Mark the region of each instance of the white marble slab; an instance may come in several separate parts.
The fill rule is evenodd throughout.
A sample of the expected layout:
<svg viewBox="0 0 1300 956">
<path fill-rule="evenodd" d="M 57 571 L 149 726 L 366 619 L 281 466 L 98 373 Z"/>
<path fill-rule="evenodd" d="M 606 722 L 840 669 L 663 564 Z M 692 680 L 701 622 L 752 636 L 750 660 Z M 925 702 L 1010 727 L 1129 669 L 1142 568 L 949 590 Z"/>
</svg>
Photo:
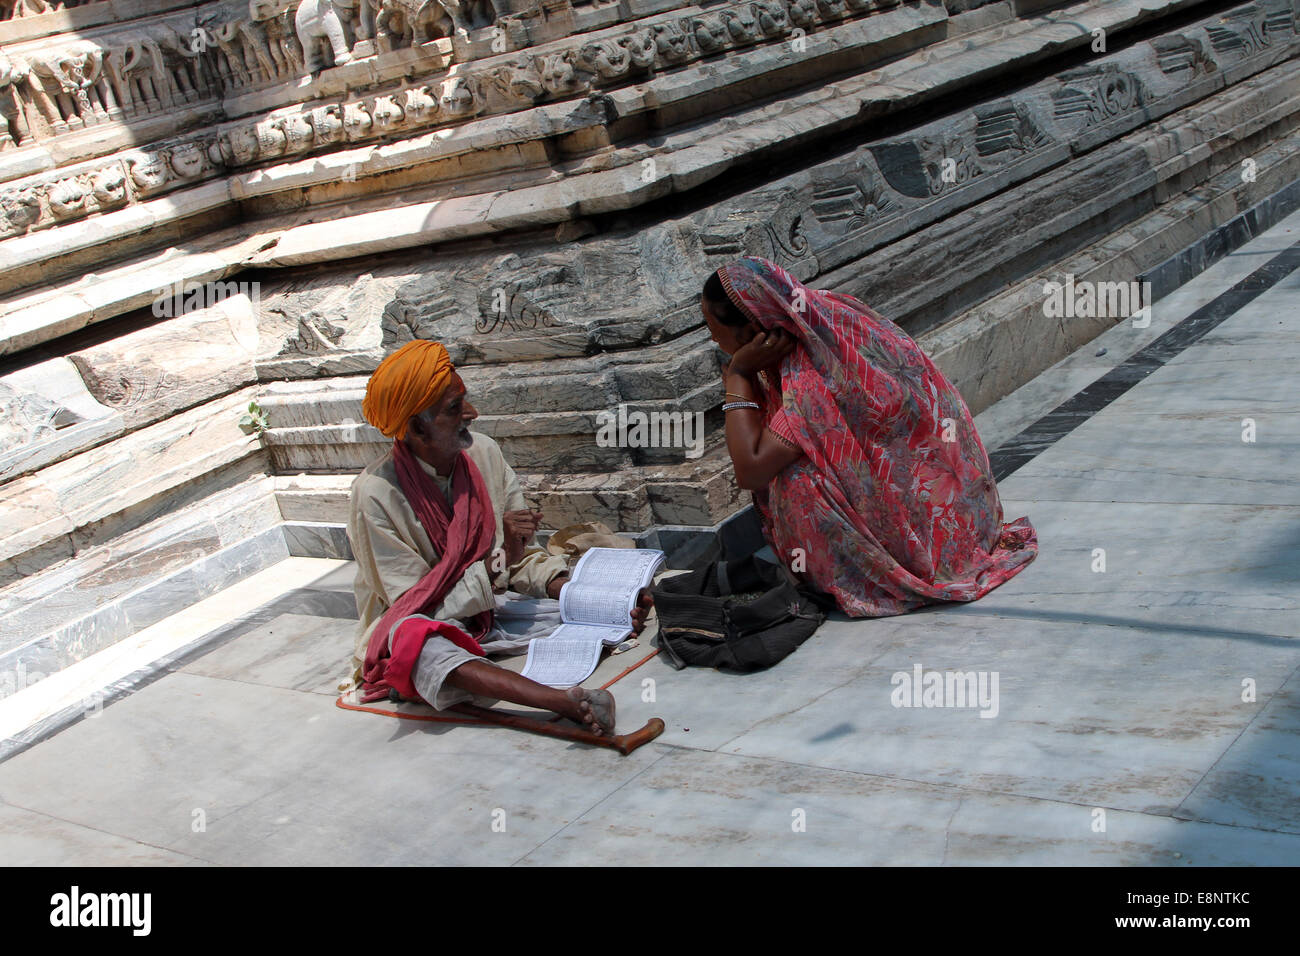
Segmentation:
<svg viewBox="0 0 1300 956">
<path fill-rule="evenodd" d="M 10 805 L 0 805 L 0 864 L 13 867 L 54 866 L 96 867 L 101 866 L 140 867 L 205 865 L 206 861 L 96 829 L 72 823 L 41 813 Z"/>
<path fill-rule="evenodd" d="M 1194 820 L 1214 820 L 1238 826 L 1300 833 L 1300 681 L 1294 671 L 1285 685 L 1270 698 L 1257 717 L 1215 765 L 1175 813 L 1177 817 Z M 1298 855 L 1289 862 L 1294 866 L 1300 859 Z"/>
<path fill-rule="evenodd" d="M 0 700 L 0 746 L 27 739 L 32 732 L 77 719 L 82 712 L 93 712 L 102 705 L 105 690 L 148 670 L 154 662 L 168 657 L 271 600 L 306 584 L 336 568 L 339 562 L 318 559 L 288 558 L 275 566 L 250 577 L 104 649 Z"/>
<path fill-rule="evenodd" d="M 1294 462 L 1300 455 L 1300 397 L 1292 386 L 1293 364 L 1283 359 L 1246 362 L 1197 360 L 1193 357 L 1161 368 L 998 484 L 1003 496 L 1021 499 L 1283 505 L 1300 505 L 1300 483 L 1294 482 Z M 1254 421 L 1254 442 L 1242 441 L 1247 432 L 1246 418 Z"/>
<path fill-rule="evenodd" d="M 247 865 L 292 862 L 300 865 L 509 864 L 519 858 L 659 759 L 661 753 L 647 746 L 629 756 L 500 728 L 429 724 L 339 710 L 327 696 L 176 672 L 105 709 L 101 718 L 85 721 L 0 765 L 0 797 L 70 821 L 218 863 Z M 79 786 L 67 786 L 67 767 L 77 766 Z M 193 829 L 200 812 L 206 829 Z M 492 829 L 502 819 L 505 831 Z"/>
<path fill-rule="evenodd" d="M 1003 507 L 1008 520 L 1027 514 L 1039 535 L 1039 555 L 1023 571 L 975 603 L 948 605 L 941 613 L 946 617 L 1001 615 L 1021 620 L 1048 619 L 1149 629 L 1192 636 L 1232 638 L 1282 646 L 1287 638 L 1300 638 L 1300 539 L 1295 508 L 1275 505 L 1208 505 L 1040 500 L 1031 502 L 1004 496 Z"/>
<path fill-rule="evenodd" d="M 942 611 L 907 616 L 910 638 L 879 655 L 858 675 L 813 697 L 792 712 L 768 718 L 720 748 L 726 752 L 921 781 L 1168 815 L 1182 802 L 1300 662 L 1300 644 L 1204 637 L 1170 628 L 1149 630 L 1059 621 L 1052 610 L 1019 618 L 944 615 Z M 997 716 L 983 717 L 978 707 L 895 707 L 894 674 L 912 674 L 916 663 L 925 671 L 998 672 Z M 1244 703 L 1239 696 L 1245 677 L 1256 679 L 1260 703 Z"/>
<path fill-rule="evenodd" d="M 186 673 L 326 695 L 335 699 L 339 682 L 347 677 L 358 625 L 355 618 L 337 618 L 298 613 L 284 613 L 222 644 L 183 668 Z"/>
<path fill-rule="evenodd" d="M 1300 848 L 1300 838 L 1110 810 L 1104 815 L 1105 832 L 1095 832 L 1093 807 L 930 786 L 788 762 L 675 749 L 627 786 L 623 787 L 521 860 L 526 865 L 656 865 L 693 866 L 764 865 L 839 866 L 882 865 L 1277 865 L 1293 861 Z"/>
</svg>

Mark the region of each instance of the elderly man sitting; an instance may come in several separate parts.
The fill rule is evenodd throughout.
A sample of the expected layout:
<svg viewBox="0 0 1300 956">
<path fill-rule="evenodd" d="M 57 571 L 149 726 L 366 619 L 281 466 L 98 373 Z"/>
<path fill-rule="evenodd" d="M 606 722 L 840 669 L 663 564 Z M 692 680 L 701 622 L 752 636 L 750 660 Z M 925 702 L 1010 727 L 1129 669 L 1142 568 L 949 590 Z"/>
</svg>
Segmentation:
<svg viewBox="0 0 1300 956">
<path fill-rule="evenodd" d="M 535 682 L 486 659 L 492 653 L 523 653 L 529 637 L 544 635 L 559 622 L 554 600 L 568 577 L 565 558 L 547 555 L 534 541 L 543 514 L 526 508 L 519 482 L 494 441 L 467 428 L 477 415 L 443 345 L 415 340 L 387 357 L 370 377 L 363 405 L 365 419 L 394 441 L 391 450 L 364 470 L 352 484 L 348 534 L 357 564 L 355 591 L 361 625 L 354 662 L 365 701 L 386 697 L 421 698 L 440 710 L 468 700 L 485 707 L 502 700 L 553 711 L 582 724 L 597 734 L 611 734 L 615 725 L 614 699 L 607 691 L 577 687 L 562 691 Z M 497 620 L 497 593 L 511 590 L 542 601 L 513 602 L 547 610 L 530 630 L 519 631 L 517 614 Z M 643 629 L 646 610 L 641 606 L 632 614 L 635 631 Z M 515 623 L 512 634 L 501 623 Z"/>
</svg>

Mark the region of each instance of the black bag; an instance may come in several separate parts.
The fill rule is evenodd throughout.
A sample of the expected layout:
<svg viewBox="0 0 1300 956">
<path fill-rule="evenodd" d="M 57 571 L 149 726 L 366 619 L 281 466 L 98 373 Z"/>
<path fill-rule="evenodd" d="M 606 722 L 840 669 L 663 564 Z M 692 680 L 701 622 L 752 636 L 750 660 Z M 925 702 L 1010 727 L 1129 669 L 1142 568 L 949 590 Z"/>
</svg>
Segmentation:
<svg viewBox="0 0 1300 956">
<path fill-rule="evenodd" d="M 775 665 L 795 650 L 821 625 L 834 600 L 799 584 L 785 568 L 750 556 L 732 561 L 715 561 L 704 567 L 663 580 L 651 589 L 659 622 L 658 644 L 668 662 L 678 670 L 688 666 L 705 666 L 746 673 Z"/>
</svg>

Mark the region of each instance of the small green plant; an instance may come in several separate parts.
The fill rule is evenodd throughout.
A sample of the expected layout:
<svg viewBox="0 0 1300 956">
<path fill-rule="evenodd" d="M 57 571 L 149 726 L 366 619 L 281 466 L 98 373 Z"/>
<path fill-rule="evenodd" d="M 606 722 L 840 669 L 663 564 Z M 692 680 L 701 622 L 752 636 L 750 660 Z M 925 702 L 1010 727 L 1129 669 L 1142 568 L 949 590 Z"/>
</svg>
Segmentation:
<svg viewBox="0 0 1300 956">
<path fill-rule="evenodd" d="M 265 412 L 254 399 L 247 407 L 247 412 L 239 418 L 238 426 L 247 433 L 261 434 L 269 428 L 269 421 Z"/>
</svg>

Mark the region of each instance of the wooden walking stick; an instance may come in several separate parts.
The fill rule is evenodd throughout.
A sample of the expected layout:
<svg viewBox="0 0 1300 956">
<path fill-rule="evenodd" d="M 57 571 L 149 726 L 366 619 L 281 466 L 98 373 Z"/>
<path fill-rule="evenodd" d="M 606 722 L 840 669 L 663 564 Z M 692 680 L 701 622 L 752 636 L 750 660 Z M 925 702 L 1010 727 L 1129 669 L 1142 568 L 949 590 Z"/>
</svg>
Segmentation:
<svg viewBox="0 0 1300 956">
<path fill-rule="evenodd" d="M 661 735 L 665 727 L 663 720 L 656 717 L 649 720 L 644 726 L 630 734 L 614 735 L 598 735 L 588 731 L 548 721 L 503 713 L 464 702 L 449 709 L 490 723 L 583 743 L 615 749 L 626 755 Z"/>
</svg>

